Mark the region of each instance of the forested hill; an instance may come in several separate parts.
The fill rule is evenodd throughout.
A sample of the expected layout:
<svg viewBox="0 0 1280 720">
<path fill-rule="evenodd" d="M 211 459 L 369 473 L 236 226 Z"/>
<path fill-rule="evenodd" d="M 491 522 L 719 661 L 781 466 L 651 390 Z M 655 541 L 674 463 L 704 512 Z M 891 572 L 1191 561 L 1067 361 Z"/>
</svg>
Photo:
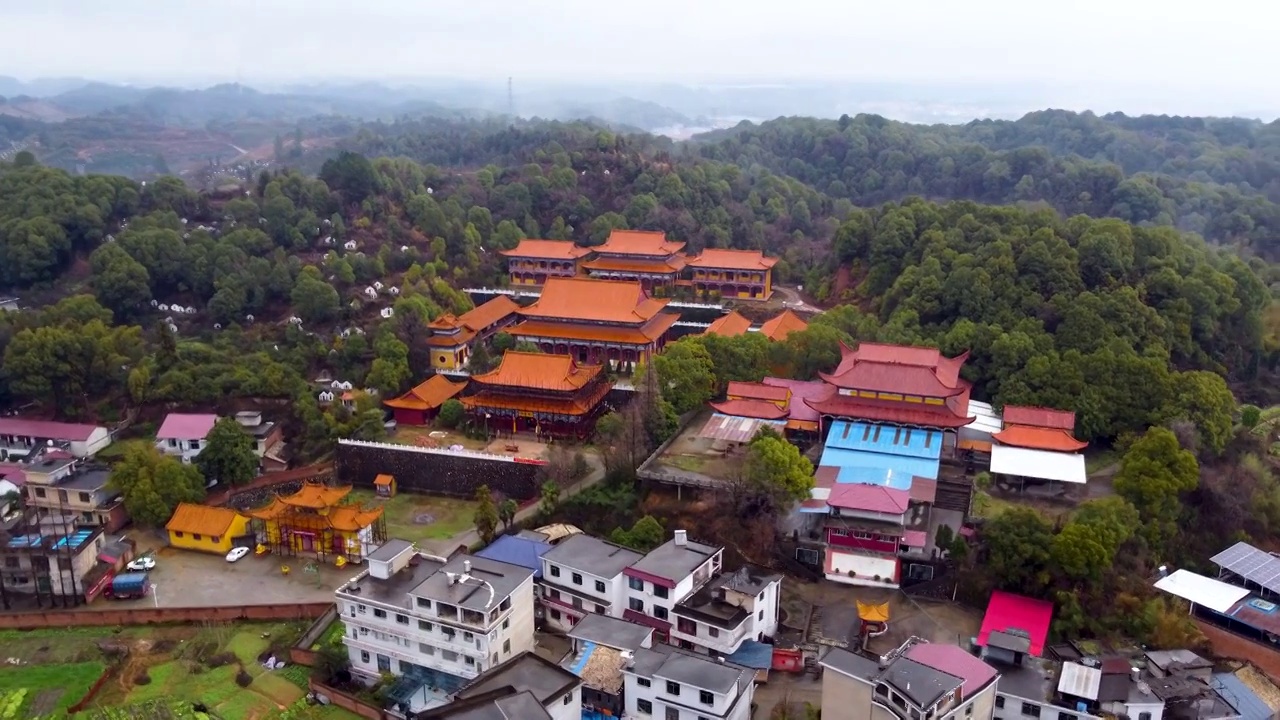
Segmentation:
<svg viewBox="0 0 1280 720">
<path fill-rule="evenodd" d="M 1219 243 L 1246 246 L 1267 257 L 1280 257 L 1280 121 L 1269 124 L 1230 119 L 1104 116 L 1045 110 L 1015 121 L 981 121 L 962 126 L 919 126 L 867 115 L 836 120 L 787 118 L 756 125 L 746 123 L 694 139 L 701 156 L 746 167 L 758 165 L 792 176 L 831 195 L 869 206 L 914 195 L 937 199 L 965 199 L 998 204 L 1044 201 L 1063 213 L 1116 217 L 1130 222 L 1173 225 Z"/>
</svg>

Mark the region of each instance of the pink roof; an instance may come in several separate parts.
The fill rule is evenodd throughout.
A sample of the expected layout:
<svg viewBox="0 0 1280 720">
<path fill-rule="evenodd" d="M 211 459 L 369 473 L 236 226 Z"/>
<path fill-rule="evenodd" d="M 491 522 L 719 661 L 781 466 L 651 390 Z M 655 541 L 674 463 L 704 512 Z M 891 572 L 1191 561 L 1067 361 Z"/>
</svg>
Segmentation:
<svg viewBox="0 0 1280 720">
<path fill-rule="evenodd" d="M 908 491 L 863 483 L 841 483 L 834 486 L 827 501 L 828 505 L 833 507 L 897 515 L 904 513 L 908 507 L 910 496 Z"/>
<path fill-rule="evenodd" d="M 0 463 L 0 478 L 8 481 L 20 487 L 24 485 L 26 480 L 25 472 L 20 465 L 8 463 Z"/>
<path fill-rule="evenodd" d="M 746 399 L 756 399 L 772 401 L 787 401 L 789 393 L 786 387 L 761 383 L 737 381 L 730 381 L 727 387 L 726 396 L 731 397 L 735 396 Z"/>
<path fill-rule="evenodd" d="M 0 435 L 13 435 L 65 441 L 87 441 L 99 427 L 91 425 L 27 419 L 18 417 L 0 418 Z"/>
<path fill-rule="evenodd" d="M 204 439 L 216 423 L 219 417 L 213 414 L 196 414 L 170 413 L 165 419 L 157 434 L 157 439 L 162 440 L 174 439 L 181 440 Z"/>
<path fill-rule="evenodd" d="M 927 531 L 917 530 L 906 530 L 902 536 L 902 544 L 909 546 L 922 548 L 926 546 L 928 539 L 928 535 Z"/>
<path fill-rule="evenodd" d="M 966 700 L 996 678 L 998 674 L 996 670 L 968 652 L 956 645 L 941 643 L 922 643 L 913 646 L 907 650 L 904 656 L 914 661 L 963 680 L 960 701 Z"/>
<path fill-rule="evenodd" d="M 1040 656 L 1043 652 L 1053 614 L 1053 606 L 1051 602 L 997 590 L 992 593 L 977 640 L 979 646 L 985 647 L 991 632 L 1006 632 L 1017 629 L 1026 632 L 1030 638 L 1030 655 Z"/>
<path fill-rule="evenodd" d="M 806 381 L 767 377 L 761 382 L 765 385 L 784 388 L 791 390 L 791 397 L 789 405 L 789 418 L 793 420 L 817 422 L 820 417 L 818 412 L 803 401 L 807 399 L 814 400 L 821 400 L 826 399 L 836 392 L 835 388 L 820 381 Z"/>
<path fill-rule="evenodd" d="M 1004 406 L 1002 416 L 1003 422 L 1007 425 L 1022 425 L 1043 428 L 1064 430 L 1069 433 L 1075 430 L 1075 411 L 1026 406 Z"/>
</svg>

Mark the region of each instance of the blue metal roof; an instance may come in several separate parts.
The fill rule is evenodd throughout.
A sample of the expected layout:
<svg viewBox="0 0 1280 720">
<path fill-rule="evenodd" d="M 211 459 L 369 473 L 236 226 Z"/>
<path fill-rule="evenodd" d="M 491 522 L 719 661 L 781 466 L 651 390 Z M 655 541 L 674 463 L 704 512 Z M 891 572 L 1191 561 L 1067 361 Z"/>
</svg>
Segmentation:
<svg viewBox="0 0 1280 720">
<path fill-rule="evenodd" d="M 941 431 L 839 420 L 832 423 L 826 439 L 826 447 L 870 452 L 887 455 L 920 458 L 939 459 L 944 441 Z"/>
<path fill-rule="evenodd" d="M 1243 720 L 1269 720 L 1273 715 L 1271 708 L 1263 701 L 1243 682 L 1235 675 L 1231 673 L 1215 673 L 1210 680 L 1211 687 L 1218 691 L 1241 716 Z"/>
<path fill-rule="evenodd" d="M 580 677 L 595 650 L 597 646 L 594 642 L 586 641 L 583 645 L 583 649 L 580 657 L 575 660 L 568 669 L 574 674 Z"/>
<path fill-rule="evenodd" d="M 511 535 L 505 535 L 498 538 L 492 543 L 474 554 L 480 557 L 530 569 L 534 572 L 534 579 L 540 579 L 542 575 L 540 558 L 551 549 L 551 545 L 547 543 Z"/>
<path fill-rule="evenodd" d="M 822 455 L 818 466 L 840 467 L 837 483 L 868 483 L 906 490 L 910 488 L 913 476 L 936 479 L 939 471 L 939 459 L 916 458 L 850 450 L 827 446 Z"/>
<path fill-rule="evenodd" d="M 730 662 L 752 669 L 769 669 L 772 665 L 773 646 L 755 641 L 745 640 L 737 651 L 729 655 L 725 659 Z"/>
</svg>

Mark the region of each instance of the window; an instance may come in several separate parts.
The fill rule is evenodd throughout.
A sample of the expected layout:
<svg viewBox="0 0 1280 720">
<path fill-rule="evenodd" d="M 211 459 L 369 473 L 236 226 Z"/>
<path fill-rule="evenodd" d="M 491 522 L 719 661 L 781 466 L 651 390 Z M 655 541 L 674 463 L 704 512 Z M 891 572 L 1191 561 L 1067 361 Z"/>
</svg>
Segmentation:
<svg viewBox="0 0 1280 720">
<path fill-rule="evenodd" d="M 665 720 L 680 720 L 680 713 L 678 709 L 670 707 L 667 707 L 665 711 Z"/>
<path fill-rule="evenodd" d="M 366 664 L 370 662 L 370 655 L 368 651 L 364 651 L 362 650 L 360 655 L 361 657 L 361 662 Z"/>
<path fill-rule="evenodd" d="M 637 678 L 637 682 L 638 686 L 647 688 L 651 686 L 651 680 L 644 678 Z"/>
<path fill-rule="evenodd" d="M 641 699 L 637 699 L 637 711 L 643 714 L 649 715 L 652 714 L 652 704 L 649 700 Z"/>
<path fill-rule="evenodd" d="M 396 614 L 395 619 L 396 623 L 404 625 L 409 625 L 409 619 L 406 615 L 400 614 Z"/>
<path fill-rule="evenodd" d="M 559 591 L 555 589 L 550 589 L 549 592 L 550 597 L 553 599 L 559 600 L 561 596 Z"/>
<path fill-rule="evenodd" d="M 507 597 L 502 600 L 499 606 L 499 612 L 505 612 L 510 610 L 512 605 L 510 597 Z"/>
<path fill-rule="evenodd" d="M 433 630 L 433 624 L 427 621 L 419 620 L 417 623 L 419 629 L 425 631 L 429 632 Z"/>
<path fill-rule="evenodd" d="M 418 607 L 423 608 L 431 608 L 431 602 L 429 599 L 421 598 L 416 598 L 416 603 Z"/>
<path fill-rule="evenodd" d="M 511 650 L 511 639 L 506 639 L 503 644 L 503 650 L 504 654 L 509 654 Z"/>
<path fill-rule="evenodd" d="M 669 612 L 667 608 L 655 605 L 653 609 L 653 613 L 656 618 L 662 619 L 666 620 L 669 616 Z"/>
<path fill-rule="evenodd" d="M 714 705 L 714 695 L 710 692 L 705 690 L 701 690 L 699 694 L 699 699 L 702 704 L 709 705 Z"/>
<path fill-rule="evenodd" d="M 573 573 L 571 577 L 572 583 L 576 585 L 582 585 L 583 583 L 582 575 L 579 573 Z"/>
<path fill-rule="evenodd" d="M 1058 720 L 1078 720 L 1077 716 L 1073 714 L 1067 713 L 1059 712 L 1058 716 Z M 1148 716 L 1148 720 L 1149 720 L 1150 714 L 1146 713 Z M 1140 717 L 1141 715 L 1144 713 L 1140 713 Z"/>
<path fill-rule="evenodd" d="M 1151 712 L 1139 712 L 1139 720 L 1151 720 Z"/>
<path fill-rule="evenodd" d="M 426 655 L 431 656 L 435 654 L 435 647 L 425 643 L 419 643 L 419 649 L 421 653 Z"/>
<path fill-rule="evenodd" d="M 549 565 L 549 572 L 552 577 L 560 577 L 561 573 L 559 567 L 554 565 Z"/>
<path fill-rule="evenodd" d="M 561 621 L 561 613 L 557 610 L 551 610 L 549 614 L 552 620 L 557 621 Z"/>
<path fill-rule="evenodd" d="M 458 653 L 448 650 L 441 649 L 441 655 L 444 660 L 452 662 L 456 661 L 458 657 Z"/>
<path fill-rule="evenodd" d="M 708 633 L 709 637 L 715 638 L 719 637 L 719 629 L 712 627 L 708 627 Z"/>
<path fill-rule="evenodd" d="M 595 592 L 602 593 L 606 592 L 606 587 L 604 582 L 597 580 L 595 583 Z"/>
<path fill-rule="evenodd" d="M 665 599 L 669 597 L 669 593 L 668 588 L 661 586 L 655 584 L 653 588 L 653 593 L 656 597 Z"/>
<path fill-rule="evenodd" d="M 666 681 L 666 692 L 671 695 L 676 696 L 680 696 L 680 684 L 670 681 Z"/>
<path fill-rule="evenodd" d="M 214 543 L 219 543 L 220 541 L 220 536 L 213 536 L 210 540 Z"/>
<path fill-rule="evenodd" d="M 376 658 L 378 670 L 380 672 L 390 672 L 391 665 L 389 656 L 378 654 Z"/>
<path fill-rule="evenodd" d="M 473 634 L 470 632 L 465 632 L 464 630 L 463 637 L 464 642 L 471 642 L 473 639 Z"/>
<path fill-rule="evenodd" d="M 677 619 L 677 630 L 682 633 L 693 635 L 696 635 L 696 624 L 694 621 L 681 617 Z"/>
<path fill-rule="evenodd" d="M 357 604 L 357 609 L 360 614 L 365 614 L 367 610 L 367 606 L 366 606 L 362 604 Z"/>
<path fill-rule="evenodd" d="M 387 613 L 385 610 L 374 608 L 373 615 L 378 618 L 384 619 L 387 617 Z"/>
<path fill-rule="evenodd" d="M 1005 703 L 1004 696 L 997 695 L 995 699 L 995 704 L 994 702 L 996 708 L 1003 708 Z"/>
<path fill-rule="evenodd" d="M 644 602 L 636 598 L 630 598 L 628 602 L 629 609 L 639 612 L 643 612 L 644 608 Z"/>
<path fill-rule="evenodd" d="M 200 446 L 201 441 L 194 439 L 190 441 L 190 447 L 192 450 L 196 450 L 200 449 L 201 445 Z"/>
<path fill-rule="evenodd" d="M 1039 718 L 1040 716 L 1040 706 L 1033 704 L 1024 702 L 1021 707 L 1022 715 L 1030 717 Z"/>
<path fill-rule="evenodd" d="M 568 705 L 572 702 L 573 694 L 569 693 L 564 696 L 562 701 L 564 705 Z"/>
<path fill-rule="evenodd" d="M 175 537 L 184 537 L 184 533 L 181 531 L 175 531 L 174 533 Z"/>
<path fill-rule="evenodd" d="M 193 534 L 193 539 L 198 541 L 202 540 L 202 535 L 198 534 Z"/>
<path fill-rule="evenodd" d="M 572 600 L 572 606 L 576 609 L 583 609 L 583 600 L 575 596 Z"/>
<path fill-rule="evenodd" d="M 758 613 L 758 619 L 759 621 L 763 621 L 764 615 L 763 609 L 761 609 Z"/>
<path fill-rule="evenodd" d="M 464 664 L 468 666 L 475 666 L 475 659 L 470 656 L 463 656 Z"/>
<path fill-rule="evenodd" d="M 86 492 L 79 492 L 79 498 L 81 502 L 90 502 L 91 498 L 90 493 Z"/>
<path fill-rule="evenodd" d="M 594 607 L 594 612 L 597 614 L 606 614 L 606 609 L 603 605 L 597 604 Z"/>
<path fill-rule="evenodd" d="M 510 618 L 506 618 L 505 620 L 504 618 L 502 625 L 502 629 L 509 629 L 510 625 Z"/>
<path fill-rule="evenodd" d="M 634 590 L 643 591 L 644 587 L 644 581 L 634 577 L 630 577 L 628 580 L 628 585 L 630 589 Z"/>
</svg>

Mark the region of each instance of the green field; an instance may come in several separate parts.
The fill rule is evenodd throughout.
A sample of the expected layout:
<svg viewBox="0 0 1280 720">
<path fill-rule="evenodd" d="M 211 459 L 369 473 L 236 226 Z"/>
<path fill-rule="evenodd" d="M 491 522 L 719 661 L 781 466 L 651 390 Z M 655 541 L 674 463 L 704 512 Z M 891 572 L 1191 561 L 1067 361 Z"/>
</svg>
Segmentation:
<svg viewBox="0 0 1280 720">
<path fill-rule="evenodd" d="M 446 540 L 461 532 L 471 529 L 474 525 L 473 517 L 476 506 L 474 501 L 400 492 L 392 499 L 379 499 L 369 490 L 354 490 L 348 497 L 367 506 L 383 506 L 388 536 L 412 541 L 429 540 Z M 420 515 L 429 515 L 434 519 L 426 525 L 415 521 Z"/>
<path fill-rule="evenodd" d="M 105 663 L 98 661 L 44 665 L 4 666 L 0 670 L 0 720 L 27 718 L 43 714 L 60 713 L 80 701 L 106 668 Z"/>
</svg>

